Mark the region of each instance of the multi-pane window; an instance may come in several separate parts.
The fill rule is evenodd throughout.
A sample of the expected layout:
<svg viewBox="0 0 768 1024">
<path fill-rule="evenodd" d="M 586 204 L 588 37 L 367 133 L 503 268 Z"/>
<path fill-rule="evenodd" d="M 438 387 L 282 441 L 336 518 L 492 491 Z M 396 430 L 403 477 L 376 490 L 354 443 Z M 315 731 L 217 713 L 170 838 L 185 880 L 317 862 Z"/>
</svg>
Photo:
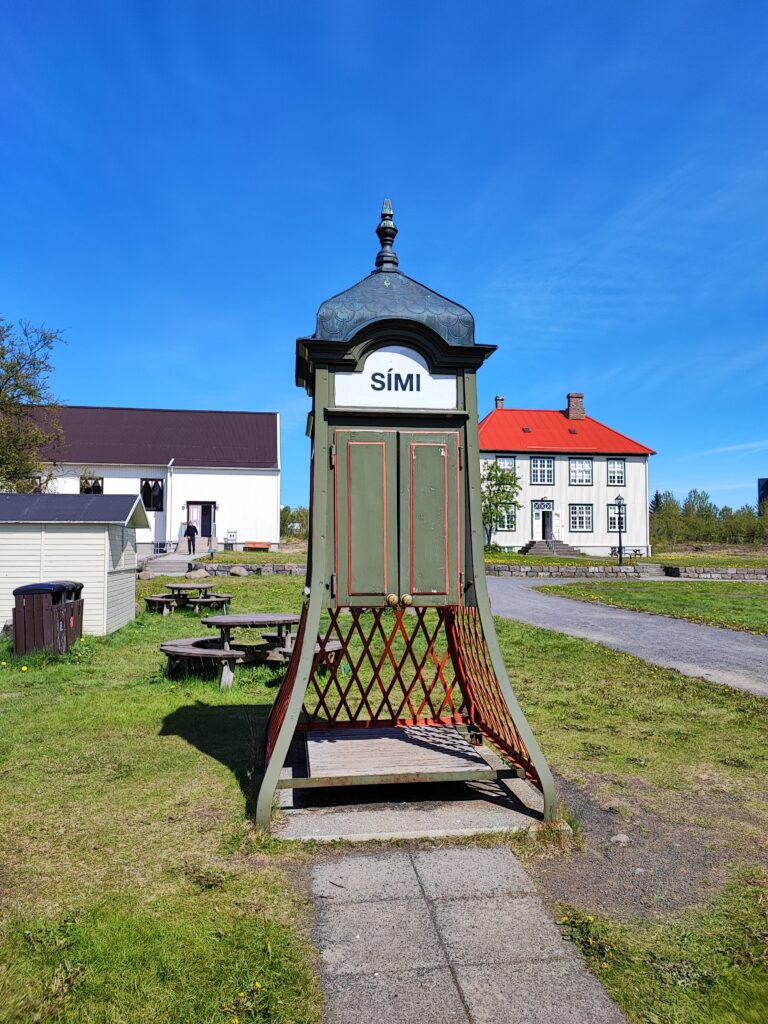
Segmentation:
<svg viewBox="0 0 768 1024">
<path fill-rule="evenodd" d="M 516 508 L 512 506 L 500 514 L 497 523 L 497 529 L 500 531 L 514 531 L 516 528 Z"/>
<path fill-rule="evenodd" d="M 80 494 L 103 494 L 103 478 L 87 477 L 80 477 Z"/>
<path fill-rule="evenodd" d="M 570 532 L 591 532 L 593 529 L 593 506 L 590 504 L 571 504 L 569 508 Z"/>
<path fill-rule="evenodd" d="M 607 459 L 607 481 L 609 486 L 625 486 L 625 459 Z"/>
<path fill-rule="evenodd" d="M 593 480 L 592 465 L 592 458 L 572 458 L 569 460 L 570 468 L 570 485 L 592 485 Z"/>
<path fill-rule="evenodd" d="M 554 484 L 554 458 L 538 457 L 533 457 L 530 459 L 531 471 L 531 484 Z"/>
<path fill-rule="evenodd" d="M 621 506 L 614 504 L 608 504 L 608 532 L 619 532 L 620 525 L 619 522 L 619 517 L 621 514 L 621 531 L 626 533 L 627 516 L 626 505 Z"/>
<path fill-rule="evenodd" d="M 516 458 L 513 456 L 496 456 L 496 462 L 499 468 L 506 470 L 515 471 L 516 467 Z"/>
<path fill-rule="evenodd" d="M 164 506 L 163 503 L 163 481 L 160 479 L 141 479 L 140 493 L 145 508 L 149 511 L 162 511 Z"/>
</svg>

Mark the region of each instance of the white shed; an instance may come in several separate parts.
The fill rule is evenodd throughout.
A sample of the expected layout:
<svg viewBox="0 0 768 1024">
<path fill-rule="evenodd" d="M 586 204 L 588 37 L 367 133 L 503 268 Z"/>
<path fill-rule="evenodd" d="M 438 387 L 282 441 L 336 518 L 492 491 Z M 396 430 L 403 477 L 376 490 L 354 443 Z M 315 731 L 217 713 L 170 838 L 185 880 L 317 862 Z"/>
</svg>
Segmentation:
<svg viewBox="0 0 768 1024">
<path fill-rule="evenodd" d="M 84 614 L 83 632 L 92 635 L 103 635 L 115 631 L 135 616 L 136 529 L 147 528 L 148 520 L 141 498 L 135 495 L 70 495 L 46 494 L 0 494 L 0 624 L 10 619 L 14 601 L 13 590 L 24 584 L 61 580 L 71 580 L 83 583 Z"/>
</svg>

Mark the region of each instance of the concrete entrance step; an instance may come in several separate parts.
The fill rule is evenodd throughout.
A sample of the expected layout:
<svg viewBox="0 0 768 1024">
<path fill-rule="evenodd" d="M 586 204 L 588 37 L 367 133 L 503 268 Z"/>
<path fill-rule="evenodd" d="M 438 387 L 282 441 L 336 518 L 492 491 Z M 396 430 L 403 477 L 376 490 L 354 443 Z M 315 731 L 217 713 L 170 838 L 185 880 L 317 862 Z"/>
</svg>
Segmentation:
<svg viewBox="0 0 768 1024">
<path fill-rule="evenodd" d="M 663 568 L 660 564 L 638 562 L 637 567 L 638 574 L 645 577 L 665 577 L 666 575 Z"/>
<path fill-rule="evenodd" d="M 577 549 L 566 543 L 561 541 L 556 541 L 551 544 L 543 540 L 531 541 L 520 550 L 519 554 L 550 555 L 559 555 L 569 557 L 583 557 L 583 553 Z"/>
</svg>

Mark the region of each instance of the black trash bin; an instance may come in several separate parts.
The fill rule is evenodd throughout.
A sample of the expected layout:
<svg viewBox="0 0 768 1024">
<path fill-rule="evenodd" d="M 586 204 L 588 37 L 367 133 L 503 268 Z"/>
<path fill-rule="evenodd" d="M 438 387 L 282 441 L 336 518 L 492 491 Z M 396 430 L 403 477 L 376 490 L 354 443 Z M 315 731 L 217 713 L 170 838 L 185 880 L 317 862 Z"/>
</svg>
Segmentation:
<svg viewBox="0 0 768 1024">
<path fill-rule="evenodd" d="M 82 634 L 83 609 L 82 584 L 72 581 L 53 581 L 22 586 L 14 590 L 15 604 L 13 613 L 14 653 L 21 656 L 32 650 L 47 649 L 57 654 L 66 653 Z"/>
</svg>

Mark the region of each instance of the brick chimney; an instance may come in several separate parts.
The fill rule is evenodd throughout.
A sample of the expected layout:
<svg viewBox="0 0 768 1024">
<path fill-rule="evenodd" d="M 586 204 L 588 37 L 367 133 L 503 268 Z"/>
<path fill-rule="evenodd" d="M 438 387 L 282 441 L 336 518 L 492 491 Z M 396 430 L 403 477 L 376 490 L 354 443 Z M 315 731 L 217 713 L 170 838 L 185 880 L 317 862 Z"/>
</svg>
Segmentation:
<svg viewBox="0 0 768 1024">
<path fill-rule="evenodd" d="M 571 420 L 582 420 L 586 418 L 586 414 L 584 408 L 583 393 L 568 393 L 567 398 L 567 403 L 566 416 Z"/>
<path fill-rule="evenodd" d="M 497 395 L 495 398 L 495 405 L 496 409 L 500 409 L 504 408 L 504 402 L 505 400 L 503 395 Z"/>
</svg>

